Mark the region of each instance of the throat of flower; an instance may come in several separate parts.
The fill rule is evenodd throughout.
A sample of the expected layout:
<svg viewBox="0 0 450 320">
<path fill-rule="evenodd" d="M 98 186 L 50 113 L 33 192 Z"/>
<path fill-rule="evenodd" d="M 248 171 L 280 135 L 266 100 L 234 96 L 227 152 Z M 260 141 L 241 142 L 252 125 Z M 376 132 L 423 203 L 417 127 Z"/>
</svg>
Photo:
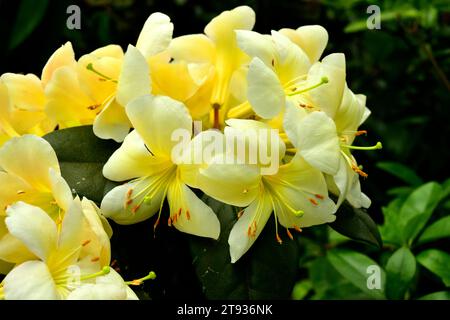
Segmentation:
<svg viewBox="0 0 450 320">
<path fill-rule="evenodd" d="M 99 277 L 104 276 L 110 273 L 110 268 L 109 266 L 105 266 L 99 271 L 94 273 L 81 275 L 82 274 L 77 274 L 77 272 L 67 272 L 62 276 L 54 278 L 54 283 L 55 281 L 56 286 L 61 287 L 72 286 L 70 285 L 77 284 L 81 284 L 81 282 Z M 72 289 L 74 288 L 69 288 Z"/>
<path fill-rule="evenodd" d="M 113 79 L 110 77 L 102 73 L 95 69 L 92 63 L 89 63 L 86 67 L 86 69 L 94 73 L 100 77 L 99 81 L 110 81 L 115 83 L 119 82 L 117 80 Z"/>
<path fill-rule="evenodd" d="M 3 284 L 0 284 L 0 300 L 4 300 L 5 299 L 4 290 Z"/>
</svg>

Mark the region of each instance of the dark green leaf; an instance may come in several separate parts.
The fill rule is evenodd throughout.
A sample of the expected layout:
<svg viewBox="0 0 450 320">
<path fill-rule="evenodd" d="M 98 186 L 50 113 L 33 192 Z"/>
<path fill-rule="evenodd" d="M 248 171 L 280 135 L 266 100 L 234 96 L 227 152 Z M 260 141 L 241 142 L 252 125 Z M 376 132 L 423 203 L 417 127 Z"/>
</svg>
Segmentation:
<svg viewBox="0 0 450 320">
<path fill-rule="evenodd" d="M 415 257 L 409 249 L 405 247 L 401 247 L 401 248 L 394 252 L 388 261 L 386 265 L 386 270 L 387 274 L 386 285 L 385 292 L 386 290 L 386 297 L 389 299 L 403 299 L 407 290 L 408 290 L 410 284 L 414 277 L 416 270 L 416 264 Z"/>
<path fill-rule="evenodd" d="M 446 286 L 450 286 L 450 256 L 448 253 L 435 249 L 430 249 L 422 252 L 417 256 L 417 261 L 426 268 L 435 274 L 440 277 Z"/>
<path fill-rule="evenodd" d="M 425 230 L 419 238 L 417 242 L 418 244 L 422 244 L 437 240 L 443 238 L 450 237 L 450 216 L 446 216 L 435 222 L 426 228 Z"/>
<path fill-rule="evenodd" d="M 330 262 L 337 271 L 354 285 L 375 299 L 384 299 L 385 272 L 379 267 L 377 263 L 368 257 L 360 253 L 348 250 L 334 249 L 327 252 L 327 257 Z M 375 288 L 370 288 L 368 284 L 370 277 L 378 275 L 374 274 L 371 274 L 370 269 L 373 266 L 379 270 L 380 282 L 381 287 L 379 289 Z"/>
<path fill-rule="evenodd" d="M 402 222 L 400 214 L 400 210 L 404 202 L 404 198 L 397 198 L 389 203 L 387 207 L 382 207 L 382 211 L 384 216 L 384 224 L 380 227 L 380 231 L 382 236 L 383 242 L 396 245 L 401 246 L 402 242 L 402 234 L 398 231 Z"/>
<path fill-rule="evenodd" d="M 306 279 L 295 284 L 292 294 L 292 299 L 297 300 L 303 300 L 308 294 L 311 291 L 312 287 L 312 283 L 310 280 Z"/>
<path fill-rule="evenodd" d="M 12 27 L 11 37 L 9 43 L 9 49 L 12 50 L 24 41 L 33 31 L 39 24 L 43 18 L 47 9 L 49 1 L 47 0 L 36 1 L 34 0 L 22 0 L 19 7 L 17 16 L 13 26 Z"/>
<path fill-rule="evenodd" d="M 361 241 L 378 247 L 382 247 L 382 240 L 376 224 L 370 217 L 364 209 L 355 208 L 346 202 L 341 205 L 341 206 L 336 214 L 336 219 L 333 223 L 329 224 L 335 231 L 352 239 Z"/>
<path fill-rule="evenodd" d="M 419 298 L 418 300 L 450 300 L 450 291 L 438 291 L 440 292 L 436 292 L 428 294 Z"/>
<path fill-rule="evenodd" d="M 379 162 L 375 165 L 379 168 L 397 177 L 408 184 L 412 186 L 418 186 L 424 183 L 421 178 L 417 176 L 415 172 L 411 169 L 404 165 L 396 162 Z"/>
<path fill-rule="evenodd" d="M 92 126 L 83 126 L 54 131 L 48 134 L 44 137 L 52 146 L 57 154 L 61 169 L 62 175 L 66 180 L 71 188 L 81 197 L 84 196 L 98 203 L 100 203 L 104 195 L 106 186 L 113 184 L 103 177 L 102 170 L 105 163 L 111 155 L 119 146 L 119 145 L 111 140 L 103 140 L 96 137 L 92 130 Z"/>
<path fill-rule="evenodd" d="M 412 242 L 426 224 L 431 215 L 441 199 L 442 187 L 435 182 L 430 182 L 418 188 L 407 198 L 402 207 L 399 214 L 401 217 L 401 225 L 399 229 L 402 231 L 403 241 L 404 244 L 411 245 Z"/>
<path fill-rule="evenodd" d="M 202 284 L 205 296 L 210 299 L 287 299 L 291 297 L 292 290 L 296 279 L 298 255 L 297 241 L 285 240 L 282 245 L 278 244 L 275 239 L 275 227 L 272 219 L 267 223 L 259 237 L 250 250 L 236 263 L 232 264 L 229 253 L 228 238 L 231 229 L 236 220 L 237 209 L 230 207 L 204 195 L 203 200 L 211 207 L 218 216 L 221 223 L 221 234 L 218 241 L 191 237 L 190 241 L 191 249 L 194 258 L 193 262 L 198 276 Z"/>
</svg>

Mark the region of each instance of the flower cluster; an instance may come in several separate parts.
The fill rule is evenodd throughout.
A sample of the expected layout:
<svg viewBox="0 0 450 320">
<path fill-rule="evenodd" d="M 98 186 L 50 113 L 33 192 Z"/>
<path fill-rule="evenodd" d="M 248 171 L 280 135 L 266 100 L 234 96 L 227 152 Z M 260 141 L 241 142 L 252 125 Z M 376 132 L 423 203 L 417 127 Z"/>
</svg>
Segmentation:
<svg viewBox="0 0 450 320">
<path fill-rule="evenodd" d="M 0 298 L 46 297 L 78 298 L 82 297 L 131 298 L 135 297 L 118 274 L 108 267 L 110 256 L 108 225 L 104 216 L 120 224 L 134 224 L 156 215 L 155 229 L 162 219 L 182 232 L 218 240 L 220 233 L 220 223 L 214 211 L 197 196 L 195 189 L 226 204 L 242 208 L 229 236 L 231 262 L 235 262 L 250 249 L 270 217 L 274 217 L 276 228 L 275 240 L 282 243 L 279 227 L 284 227 L 288 238 L 293 238 L 291 231 L 334 221 L 336 211 L 345 199 L 355 207 L 368 207 L 371 201 L 361 192 L 359 176 L 367 177 L 352 154 L 351 149 L 370 150 L 382 148 L 380 143 L 372 147 L 353 146 L 354 138 L 367 132 L 358 128 L 370 115 L 364 95 L 354 93 L 347 87 L 345 57 L 341 52 L 321 57 L 328 40 L 328 33 L 322 26 L 314 25 L 262 34 L 252 31 L 256 16 L 251 8 L 242 6 L 219 14 L 204 28 L 204 33 L 172 38 L 173 25 L 165 14 L 153 13 L 146 21 L 135 45 L 129 45 L 125 53 L 116 45 L 108 45 L 76 59 L 71 43 L 65 44 L 50 57 L 39 78 L 33 75 L 5 74 L 0 77 L 0 174 L 1 186 L 0 271 L 12 269 L 0 286 Z M 108 192 L 99 208 L 90 200 L 74 198 L 59 171 L 58 162 L 52 148 L 40 137 L 52 130 L 91 124 L 96 137 L 122 142 L 103 168 L 105 178 L 124 183 Z M 81 271 L 77 287 L 67 280 L 74 265 Z M 176 133 L 180 130 L 186 133 L 182 147 Z M 164 214 L 165 200 L 170 208 Z"/>
</svg>

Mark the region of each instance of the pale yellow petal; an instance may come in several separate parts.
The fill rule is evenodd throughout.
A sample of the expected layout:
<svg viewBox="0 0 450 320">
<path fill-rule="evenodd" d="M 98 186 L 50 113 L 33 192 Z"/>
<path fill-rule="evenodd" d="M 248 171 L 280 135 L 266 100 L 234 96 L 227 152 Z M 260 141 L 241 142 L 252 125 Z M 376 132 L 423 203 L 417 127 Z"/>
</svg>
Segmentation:
<svg viewBox="0 0 450 320">
<path fill-rule="evenodd" d="M 148 58 L 164 50 L 168 47 L 170 42 L 172 38 L 173 29 L 173 25 L 170 21 L 170 19 L 167 15 L 157 12 L 150 15 L 146 21 L 137 40 L 136 47 L 144 56 L 144 57 Z"/>
<path fill-rule="evenodd" d="M 75 55 L 71 44 L 72 43 L 68 42 L 62 46 L 55 51 L 49 59 L 43 69 L 41 77 L 44 88 L 52 77 L 54 72 L 59 68 L 63 66 L 67 66 L 73 68 L 76 66 Z"/>
</svg>

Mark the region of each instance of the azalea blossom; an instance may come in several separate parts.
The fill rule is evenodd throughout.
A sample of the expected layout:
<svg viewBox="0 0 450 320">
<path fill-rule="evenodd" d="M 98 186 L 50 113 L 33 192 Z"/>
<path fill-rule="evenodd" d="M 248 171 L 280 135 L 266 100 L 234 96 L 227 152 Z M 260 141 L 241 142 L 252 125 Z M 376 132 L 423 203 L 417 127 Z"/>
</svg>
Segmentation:
<svg viewBox="0 0 450 320">
<path fill-rule="evenodd" d="M 83 284 L 92 282 L 98 277 L 104 276 L 111 272 L 110 266 L 102 266 L 94 256 L 86 256 L 80 260 L 80 254 L 83 248 L 89 245 L 90 239 L 83 239 L 83 215 L 80 200 L 72 201 L 72 203 L 60 225 L 54 222 L 47 213 L 40 208 L 20 201 L 8 207 L 7 212 L 6 225 L 10 233 L 20 241 L 36 258 L 18 264 L 7 274 L 0 287 L 0 298 L 9 299 L 39 299 L 43 300 L 52 299 L 64 299 L 71 295 L 81 299 L 83 293 L 88 295 Z M 124 281 L 117 274 L 104 283 L 94 284 L 94 289 L 102 299 L 126 299 L 131 292 L 126 290 Z M 133 293 L 130 298 L 137 298 Z"/>
<path fill-rule="evenodd" d="M 197 197 L 188 185 L 195 184 L 195 165 L 178 163 L 177 159 L 172 158 L 172 149 L 176 144 L 172 137 L 173 132 L 178 129 L 183 129 L 192 132 L 192 119 L 186 107 L 181 103 L 167 97 L 146 95 L 136 99 L 127 105 L 127 114 L 135 130 L 128 135 L 122 145 L 110 158 L 103 169 L 104 176 L 113 181 L 130 181 L 113 189 L 104 197 L 101 206 L 104 215 L 112 219 L 119 224 L 128 224 L 135 223 L 148 219 L 159 211 L 155 226 L 159 223 L 164 200 L 167 198 L 170 208 L 169 224 L 181 231 L 196 235 L 217 239 L 220 231 L 219 221 L 213 211 Z"/>
<path fill-rule="evenodd" d="M 225 11 L 216 17 L 206 26 L 203 34 L 186 35 L 173 39 L 169 47 L 169 52 L 174 61 L 188 61 L 190 73 L 197 83 L 203 83 L 208 90 L 209 101 L 197 100 L 187 102 L 189 109 L 210 110 L 212 127 L 219 128 L 223 123 L 227 111 L 231 88 L 239 88 L 235 91 L 242 91 L 245 74 L 244 64 L 249 58 L 238 48 L 235 30 L 251 30 L 255 22 L 255 13 L 250 7 L 241 6 L 229 11 Z"/>
<path fill-rule="evenodd" d="M 259 165 L 239 164 L 233 165 L 218 163 L 213 160 L 205 167 L 201 168 L 199 174 L 199 184 L 205 193 L 223 202 L 245 208 L 239 214 L 239 218 L 230 233 L 229 239 L 231 262 L 236 262 L 253 244 L 263 229 L 272 213 L 275 220 L 276 230 L 275 239 L 282 244 L 282 240 L 278 232 L 278 223 L 285 227 L 287 236 L 292 239 L 292 234 L 289 229 L 301 231 L 301 228 L 335 221 L 335 205 L 329 198 L 325 179 L 320 171 L 312 167 L 297 154 L 287 163 L 280 166 L 276 174 L 268 175 L 262 174 Z M 251 120 L 229 121 L 228 124 L 249 130 L 255 130 L 255 121 Z M 270 141 L 271 144 L 279 144 L 281 152 L 280 158 L 284 158 L 284 142 L 280 141 Z"/>
</svg>

